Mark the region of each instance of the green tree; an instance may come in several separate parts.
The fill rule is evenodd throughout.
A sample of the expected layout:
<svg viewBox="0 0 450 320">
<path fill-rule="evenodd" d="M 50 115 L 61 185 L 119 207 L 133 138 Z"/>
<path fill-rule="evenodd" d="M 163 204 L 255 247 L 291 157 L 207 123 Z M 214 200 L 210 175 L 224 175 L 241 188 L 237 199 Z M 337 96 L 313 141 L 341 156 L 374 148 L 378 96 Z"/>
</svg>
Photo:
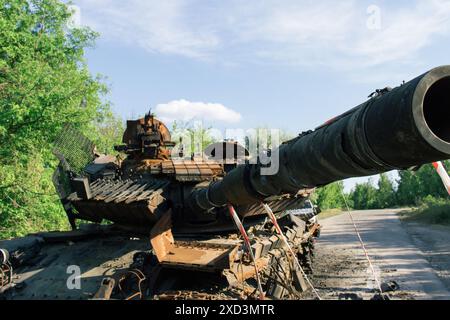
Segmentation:
<svg viewBox="0 0 450 320">
<path fill-rule="evenodd" d="M 393 183 L 387 174 L 381 174 L 378 183 L 378 189 L 376 195 L 376 207 L 381 209 L 385 208 L 389 208 L 395 205 L 396 203 L 394 186 Z"/>
<path fill-rule="evenodd" d="M 51 143 L 65 123 L 70 123 L 104 146 L 109 143 L 101 134 L 113 117 L 109 105 L 102 97 L 108 90 L 99 77 L 95 77 L 90 74 L 83 57 L 85 48 L 93 45 L 97 34 L 87 28 L 68 28 L 68 24 L 71 14 L 66 5 L 56 0 L 0 0 L 0 238 L 20 235 L 32 231 L 64 228 L 68 225 L 51 181 L 52 174 L 57 162 L 51 153 Z"/>
<path fill-rule="evenodd" d="M 323 210 L 341 208 L 345 208 L 345 203 L 343 198 L 344 186 L 343 182 L 342 181 L 336 182 L 323 187 L 317 189 L 315 193 L 315 200 L 318 206 Z"/>
<path fill-rule="evenodd" d="M 426 164 L 418 169 L 417 171 L 399 171 L 398 188 L 396 194 L 399 205 L 416 205 L 420 203 L 422 199 L 428 196 L 445 199 L 448 198 L 448 194 L 439 176 L 431 164 Z M 450 161 L 445 161 L 444 165 L 448 171 L 450 167 Z"/>
<path fill-rule="evenodd" d="M 202 123 L 198 122 L 192 123 L 193 122 L 174 121 L 172 125 L 172 140 L 178 143 L 174 151 L 178 154 L 180 146 L 183 145 L 185 157 L 194 154 L 202 153 L 210 144 L 217 142 L 214 136 L 212 136 L 210 132 L 211 128 L 204 128 Z M 181 139 L 182 143 L 179 143 Z"/>
<path fill-rule="evenodd" d="M 420 184 L 419 176 L 413 172 L 408 170 L 403 171 L 399 171 L 398 187 L 396 194 L 398 201 L 399 205 L 411 205 L 416 203 L 421 197 L 421 196 L 418 192 Z"/>
<path fill-rule="evenodd" d="M 361 210 L 366 209 L 375 209 L 377 206 L 377 201 L 376 197 L 377 193 L 377 189 L 373 185 L 372 181 L 370 179 L 368 182 L 357 184 L 352 192 L 350 197 L 353 203 L 353 208 Z"/>
</svg>

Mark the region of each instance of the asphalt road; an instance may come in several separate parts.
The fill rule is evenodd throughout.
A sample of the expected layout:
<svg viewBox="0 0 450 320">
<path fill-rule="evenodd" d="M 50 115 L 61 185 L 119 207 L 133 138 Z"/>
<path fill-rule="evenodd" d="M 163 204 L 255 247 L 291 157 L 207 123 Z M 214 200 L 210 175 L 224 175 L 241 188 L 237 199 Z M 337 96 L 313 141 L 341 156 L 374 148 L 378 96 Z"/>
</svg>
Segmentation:
<svg viewBox="0 0 450 320">
<path fill-rule="evenodd" d="M 396 281 L 401 288 L 390 294 L 392 299 L 450 299 L 450 228 L 419 225 L 402 222 L 394 210 L 377 210 L 375 211 L 356 211 L 352 213 L 369 254 L 375 267 L 376 273 L 381 282 Z M 313 282 L 324 298 L 333 299 L 342 299 L 351 294 L 355 294 L 365 299 L 370 299 L 374 294 L 376 285 L 351 221 L 347 213 L 321 220 L 323 227 L 321 235 L 316 246 L 317 250 Z"/>
</svg>

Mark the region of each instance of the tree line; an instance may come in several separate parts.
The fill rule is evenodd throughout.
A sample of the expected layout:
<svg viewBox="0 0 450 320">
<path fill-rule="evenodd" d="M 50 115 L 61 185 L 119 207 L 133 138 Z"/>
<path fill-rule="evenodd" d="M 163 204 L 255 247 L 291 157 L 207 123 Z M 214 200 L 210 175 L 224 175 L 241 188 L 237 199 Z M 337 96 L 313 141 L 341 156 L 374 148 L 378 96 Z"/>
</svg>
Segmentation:
<svg viewBox="0 0 450 320">
<path fill-rule="evenodd" d="M 323 209 L 333 209 L 337 208 L 342 209 L 346 208 L 345 200 L 350 208 L 359 210 L 366 209 L 380 209 L 398 207 L 416 206 L 420 205 L 427 199 L 438 199 L 447 200 L 449 196 L 440 178 L 431 164 L 421 166 L 416 170 L 412 170 L 398 171 L 398 177 L 395 181 L 386 174 L 381 174 L 376 185 L 372 180 L 362 183 L 356 184 L 354 188 L 348 193 L 344 192 L 344 182 L 337 182 L 321 188 L 316 191 L 315 199 L 318 205 Z M 450 167 L 450 161 L 444 161 L 444 165 L 448 170 Z"/>
</svg>

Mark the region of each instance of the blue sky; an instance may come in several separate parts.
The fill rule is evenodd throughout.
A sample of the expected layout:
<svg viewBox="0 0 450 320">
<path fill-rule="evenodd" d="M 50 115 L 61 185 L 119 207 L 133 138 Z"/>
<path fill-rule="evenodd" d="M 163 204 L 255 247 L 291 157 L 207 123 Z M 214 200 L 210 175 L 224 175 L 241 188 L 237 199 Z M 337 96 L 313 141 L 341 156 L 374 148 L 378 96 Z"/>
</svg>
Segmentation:
<svg viewBox="0 0 450 320">
<path fill-rule="evenodd" d="M 77 22 L 91 27 L 101 34 L 96 47 L 87 53 L 87 61 L 92 72 L 106 75 L 111 88 L 110 99 L 116 112 L 126 119 L 141 115 L 151 108 L 164 119 L 170 120 L 176 115 L 185 120 L 202 119 L 209 125 L 220 128 L 248 128 L 263 126 L 282 129 L 294 133 L 313 128 L 330 118 L 363 102 L 374 89 L 397 85 L 438 65 L 450 63 L 450 0 L 376 1 L 321 1 L 303 0 L 231 1 L 75 0 L 74 4 L 78 7 Z M 349 181 L 348 188 L 354 183 Z"/>
</svg>

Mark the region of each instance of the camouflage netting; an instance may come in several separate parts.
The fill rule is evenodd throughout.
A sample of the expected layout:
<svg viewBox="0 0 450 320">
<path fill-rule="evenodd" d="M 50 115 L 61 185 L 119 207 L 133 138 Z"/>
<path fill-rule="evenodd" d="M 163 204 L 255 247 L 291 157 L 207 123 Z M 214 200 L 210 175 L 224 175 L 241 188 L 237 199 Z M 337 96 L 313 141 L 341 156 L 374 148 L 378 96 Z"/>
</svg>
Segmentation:
<svg viewBox="0 0 450 320">
<path fill-rule="evenodd" d="M 81 133 L 70 125 L 65 125 L 57 139 L 55 140 L 53 152 L 58 159 L 62 162 L 65 170 L 69 170 L 78 175 L 82 174 L 83 170 L 94 158 L 94 153 L 95 145 Z"/>
</svg>

